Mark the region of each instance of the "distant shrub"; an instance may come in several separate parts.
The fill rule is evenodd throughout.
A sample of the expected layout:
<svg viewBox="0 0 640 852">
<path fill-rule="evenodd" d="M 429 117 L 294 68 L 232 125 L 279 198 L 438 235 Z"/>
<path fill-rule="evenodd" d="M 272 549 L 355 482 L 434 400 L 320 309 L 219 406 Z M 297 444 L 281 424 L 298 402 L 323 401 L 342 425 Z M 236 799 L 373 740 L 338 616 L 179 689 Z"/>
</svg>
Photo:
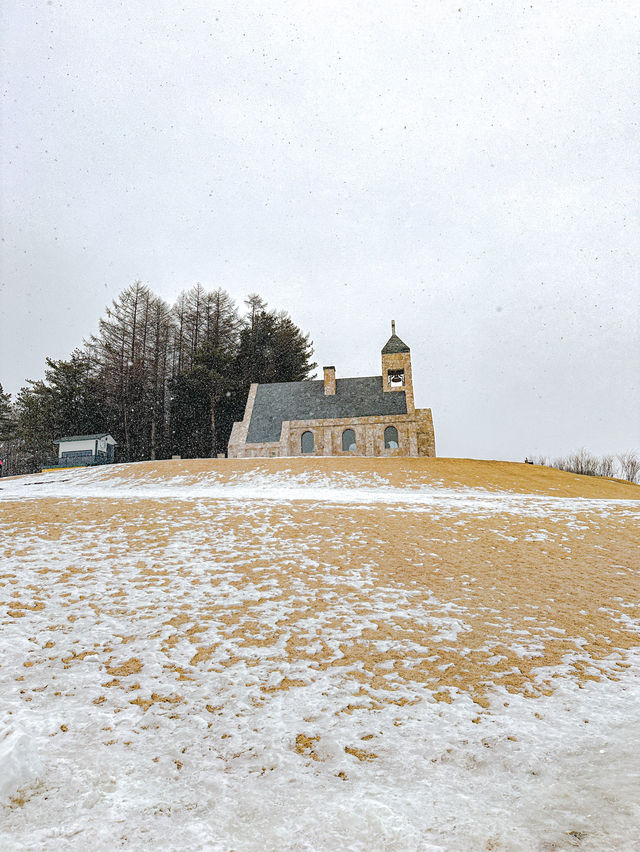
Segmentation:
<svg viewBox="0 0 640 852">
<path fill-rule="evenodd" d="M 640 472 L 640 457 L 636 451 L 630 450 L 616 456 L 608 455 L 598 457 L 591 454 L 585 448 L 581 449 L 565 457 L 558 457 L 552 460 L 545 456 L 528 456 L 528 460 L 535 464 L 551 467 L 564 471 L 583 475 L 609 477 L 614 477 L 618 476 L 632 482 L 637 482 Z"/>
<path fill-rule="evenodd" d="M 622 477 L 631 482 L 637 481 L 640 470 L 640 458 L 635 451 L 630 450 L 617 456 L 622 472 Z"/>
<path fill-rule="evenodd" d="M 606 455 L 601 458 L 599 464 L 599 471 L 598 475 L 605 477 L 614 477 L 616 474 L 616 467 L 614 457 L 611 455 Z"/>
<path fill-rule="evenodd" d="M 599 459 L 595 456 L 591 455 L 586 449 L 583 448 L 569 456 L 568 461 L 568 470 L 577 474 L 593 476 L 599 475 Z"/>
</svg>

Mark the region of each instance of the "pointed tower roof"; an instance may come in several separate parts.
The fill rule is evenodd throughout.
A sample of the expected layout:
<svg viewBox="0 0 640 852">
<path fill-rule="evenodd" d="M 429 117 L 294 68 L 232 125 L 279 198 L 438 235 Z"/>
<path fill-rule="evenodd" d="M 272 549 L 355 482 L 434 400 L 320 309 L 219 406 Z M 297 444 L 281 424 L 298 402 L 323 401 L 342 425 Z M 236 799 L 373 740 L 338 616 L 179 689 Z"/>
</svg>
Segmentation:
<svg viewBox="0 0 640 852">
<path fill-rule="evenodd" d="M 391 323 L 392 331 L 391 336 L 385 345 L 382 350 L 382 354 L 410 353 L 410 348 L 395 334 L 395 322 L 393 319 Z"/>
</svg>

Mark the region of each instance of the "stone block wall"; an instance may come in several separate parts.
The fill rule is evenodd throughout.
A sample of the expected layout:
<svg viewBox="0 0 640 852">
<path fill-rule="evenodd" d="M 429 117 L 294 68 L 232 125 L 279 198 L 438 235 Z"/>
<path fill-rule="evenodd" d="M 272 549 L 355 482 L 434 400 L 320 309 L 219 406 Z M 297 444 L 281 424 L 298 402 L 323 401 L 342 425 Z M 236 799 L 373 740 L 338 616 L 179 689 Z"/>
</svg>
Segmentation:
<svg viewBox="0 0 640 852">
<path fill-rule="evenodd" d="M 345 455 L 392 457 L 390 456 L 418 456 L 418 449 L 415 419 L 412 415 L 397 415 L 392 417 L 383 416 L 326 420 L 290 421 L 284 422 L 280 443 L 282 455 L 291 456 L 303 455 L 301 448 L 302 434 L 308 430 L 314 434 L 314 455 L 340 456 Z M 385 447 L 384 434 L 385 427 L 394 425 L 398 432 L 398 448 L 390 449 Z M 356 450 L 342 450 L 342 435 L 345 429 L 353 429 L 356 439 Z"/>
<path fill-rule="evenodd" d="M 418 409 L 415 411 L 417 426 L 417 440 L 418 456 L 422 456 L 435 457 L 436 453 L 435 442 L 435 435 L 431 409 Z"/>
<path fill-rule="evenodd" d="M 412 457 L 435 455 L 435 443 L 430 409 L 421 409 L 410 414 L 390 416 L 375 416 L 362 418 L 323 420 L 283 421 L 279 442 L 247 444 L 248 421 L 245 429 L 235 428 L 245 424 L 235 424 L 229 444 L 229 457 L 285 457 L 306 455 L 321 456 Z M 387 426 L 394 426 L 398 433 L 398 448 L 385 448 L 384 431 Z M 356 450 L 342 450 L 342 435 L 345 429 L 353 429 L 356 439 Z M 314 436 L 314 453 L 303 454 L 301 450 L 302 434 L 310 430 Z"/>
<path fill-rule="evenodd" d="M 407 401 L 408 414 L 336 419 L 314 419 L 302 421 L 283 421 L 279 441 L 266 443 L 250 444 L 246 442 L 258 385 L 251 385 L 243 420 L 234 424 L 228 447 L 229 458 L 243 458 L 286 457 L 303 455 L 324 456 L 353 455 L 371 457 L 406 457 L 435 456 L 435 439 L 431 409 L 414 409 L 410 358 L 403 353 L 382 356 L 386 369 L 405 369 L 405 390 Z M 399 447 L 390 449 L 385 447 L 384 433 L 386 426 L 393 426 L 397 429 Z M 342 450 L 342 435 L 345 429 L 353 429 L 356 439 L 356 450 Z M 310 430 L 314 436 L 314 453 L 303 454 L 301 450 L 302 434 Z"/>
</svg>

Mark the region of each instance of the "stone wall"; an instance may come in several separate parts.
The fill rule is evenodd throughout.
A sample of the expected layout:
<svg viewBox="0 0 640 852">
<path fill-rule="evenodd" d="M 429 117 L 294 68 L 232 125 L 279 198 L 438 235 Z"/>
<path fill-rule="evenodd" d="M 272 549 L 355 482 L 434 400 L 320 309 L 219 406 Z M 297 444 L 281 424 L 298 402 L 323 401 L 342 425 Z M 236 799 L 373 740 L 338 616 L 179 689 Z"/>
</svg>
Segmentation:
<svg viewBox="0 0 640 852">
<path fill-rule="evenodd" d="M 303 432 L 310 431 L 314 434 L 314 452 L 303 455 L 326 456 L 411 457 L 435 455 L 435 445 L 431 412 L 425 408 L 406 415 L 376 416 L 361 418 L 323 420 L 283 421 L 279 443 L 246 444 L 246 436 L 251 415 L 250 410 L 241 424 L 235 424 L 229 446 L 229 457 L 274 457 L 301 456 L 301 441 Z M 387 426 L 394 426 L 398 433 L 398 448 L 385 448 L 384 431 Z M 356 439 L 356 450 L 342 450 L 342 433 L 347 428 L 353 429 Z M 236 428 L 244 425 L 246 420 L 246 429 Z"/>
<path fill-rule="evenodd" d="M 243 420 L 234 424 L 228 447 L 229 458 L 249 458 L 301 456 L 301 439 L 304 431 L 311 431 L 314 436 L 314 452 L 303 455 L 326 456 L 354 455 L 372 457 L 404 457 L 435 456 L 435 439 L 431 409 L 415 409 L 414 404 L 410 353 L 393 353 L 382 355 L 383 387 L 384 392 L 405 391 L 408 413 L 403 415 L 377 416 L 337 419 L 321 419 L 283 422 L 279 441 L 259 444 L 246 444 L 258 384 L 251 385 Z M 399 389 L 388 386 L 387 371 L 398 369 L 405 370 L 405 385 Z M 384 431 L 387 426 L 395 426 L 398 432 L 398 448 L 385 448 Z M 353 429 L 356 437 L 356 450 L 342 450 L 342 433 L 347 428 Z M 328 366 L 325 370 L 325 392 L 335 393 L 335 369 Z"/>
<path fill-rule="evenodd" d="M 258 386 L 258 383 L 251 383 L 244 414 L 243 421 L 233 423 L 232 431 L 228 445 L 228 457 L 233 458 L 246 457 L 250 455 L 245 451 L 253 445 L 247 445 L 246 442 L 252 413 Z"/>
<path fill-rule="evenodd" d="M 301 448 L 302 433 L 310 430 L 314 435 L 314 455 L 403 456 L 418 454 L 415 418 L 409 415 L 397 415 L 393 417 L 383 416 L 326 420 L 292 421 L 286 423 L 286 435 L 281 436 L 282 455 L 293 456 L 302 455 Z M 398 449 L 389 449 L 384 446 L 384 429 L 390 425 L 395 426 L 398 432 L 399 444 Z M 356 438 L 356 451 L 342 450 L 342 433 L 349 428 L 354 430 Z"/>
<path fill-rule="evenodd" d="M 435 442 L 435 435 L 431 409 L 418 409 L 415 411 L 417 423 L 417 438 L 418 456 L 424 456 L 435 457 L 436 453 Z"/>
</svg>

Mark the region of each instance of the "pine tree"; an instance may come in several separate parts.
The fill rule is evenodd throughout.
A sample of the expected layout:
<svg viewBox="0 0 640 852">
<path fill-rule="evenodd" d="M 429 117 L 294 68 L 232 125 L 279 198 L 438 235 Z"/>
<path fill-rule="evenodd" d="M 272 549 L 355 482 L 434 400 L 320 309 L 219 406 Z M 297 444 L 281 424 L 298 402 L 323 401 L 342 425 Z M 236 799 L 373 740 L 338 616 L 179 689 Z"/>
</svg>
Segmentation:
<svg viewBox="0 0 640 852">
<path fill-rule="evenodd" d="M 317 365 L 310 360 L 312 356 L 312 344 L 294 323 L 286 312 L 267 311 L 263 301 L 254 295 L 247 300 L 249 308 L 241 333 L 237 361 L 237 370 L 247 388 L 253 382 L 267 383 L 274 382 L 299 381 L 307 379 Z"/>
<path fill-rule="evenodd" d="M 26 459 L 29 470 L 52 462 L 55 456 L 54 440 L 65 435 L 90 434 L 104 429 L 104 407 L 99 378 L 94 373 L 90 359 L 84 352 L 75 349 L 69 361 L 46 359 L 47 367 L 44 380 L 29 380 L 19 393 L 16 404 L 15 434 L 20 437 L 16 458 Z"/>
<path fill-rule="evenodd" d="M 54 457 L 54 446 L 52 442 L 56 437 L 56 417 L 55 402 L 51 391 L 43 381 L 28 380 L 27 385 L 19 391 L 16 402 L 17 416 L 17 429 L 20 439 L 20 449 L 29 470 L 36 470 L 52 461 Z"/>
<path fill-rule="evenodd" d="M 15 417 L 11 400 L 11 394 L 4 393 L 2 385 L 0 383 L 0 442 L 7 441 L 13 437 L 16 424 Z"/>
<path fill-rule="evenodd" d="M 140 281 L 136 281 L 116 297 L 99 322 L 99 331 L 67 360 L 46 359 L 45 380 L 29 381 L 19 393 L 14 407 L 0 388 L 0 442 L 10 422 L 17 466 L 26 471 L 50 460 L 53 453 L 52 441 L 62 435 L 110 432 L 118 442 L 118 455 L 122 461 L 162 458 L 174 453 L 186 456 L 213 456 L 225 450 L 234 420 L 242 419 L 250 382 L 300 381 L 308 378 L 316 365 L 312 363 L 312 344 L 284 311 L 270 311 L 262 298 L 255 293 L 246 298 L 247 315 L 241 320 L 235 303 L 224 289 L 207 291 L 199 284 L 180 294 L 172 309 Z"/>
<path fill-rule="evenodd" d="M 310 360 L 313 356 L 313 347 L 308 335 L 304 335 L 285 311 L 280 311 L 275 316 L 275 325 L 272 335 L 271 352 L 272 350 L 274 381 L 300 381 L 308 379 L 318 365 Z"/>
<path fill-rule="evenodd" d="M 60 360 L 46 359 L 45 383 L 51 411 L 50 431 L 55 433 L 54 437 L 69 435 L 91 434 L 96 432 L 109 431 L 105 422 L 105 406 L 100 379 L 96 373 L 89 356 L 83 351 L 75 349 L 68 361 Z"/>
<path fill-rule="evenodd" d="M 17 451 L 19 442 L 16 435 L 17 425 L 17 420 L 15 408 L 11 401 L 11 395 L 4 392 L 0 383 L 0 457 L 3 463 L 0 473 L 5 476 L 16 472 Z"/>
<path fill-rule="evenodd" d="M 181 360 L 183 364 L 188 360 L 191 366 L 177 376 L 173 383 L 172 419 L 175 447 L 184 446 L 183 454 L 203 456 L 214 456 L 225 449 L 231 427 L 226 428 L 227 418 L 223 416 L 223 429 L 218 428 L 218 414 L 235 387 L 234 365 L 238 334 L 239 318 L 235 304 L 227 292 L 220 289 L 205 294 L 198 286 L 179 301 L 182 312 L 183 327 L 188 333 L 182 337 L 198 343 L 192 351 L 184 352 Z"/>
<path fill-rule="evenodd" d="M 317 365 L 311 361 L 313 350 L 309 335 L 304 335 L 285 311 L 269 311 L 264 301 L 256 294 L 251 294 L 245 302 L 248 308 L 241 331 L 235 366 L 237 392 L 234 396 L 232 421 L 242 419 L 250 385 L 255 382 L 260 383 L 300 381 L 309 379 Z"/>
</svg>

